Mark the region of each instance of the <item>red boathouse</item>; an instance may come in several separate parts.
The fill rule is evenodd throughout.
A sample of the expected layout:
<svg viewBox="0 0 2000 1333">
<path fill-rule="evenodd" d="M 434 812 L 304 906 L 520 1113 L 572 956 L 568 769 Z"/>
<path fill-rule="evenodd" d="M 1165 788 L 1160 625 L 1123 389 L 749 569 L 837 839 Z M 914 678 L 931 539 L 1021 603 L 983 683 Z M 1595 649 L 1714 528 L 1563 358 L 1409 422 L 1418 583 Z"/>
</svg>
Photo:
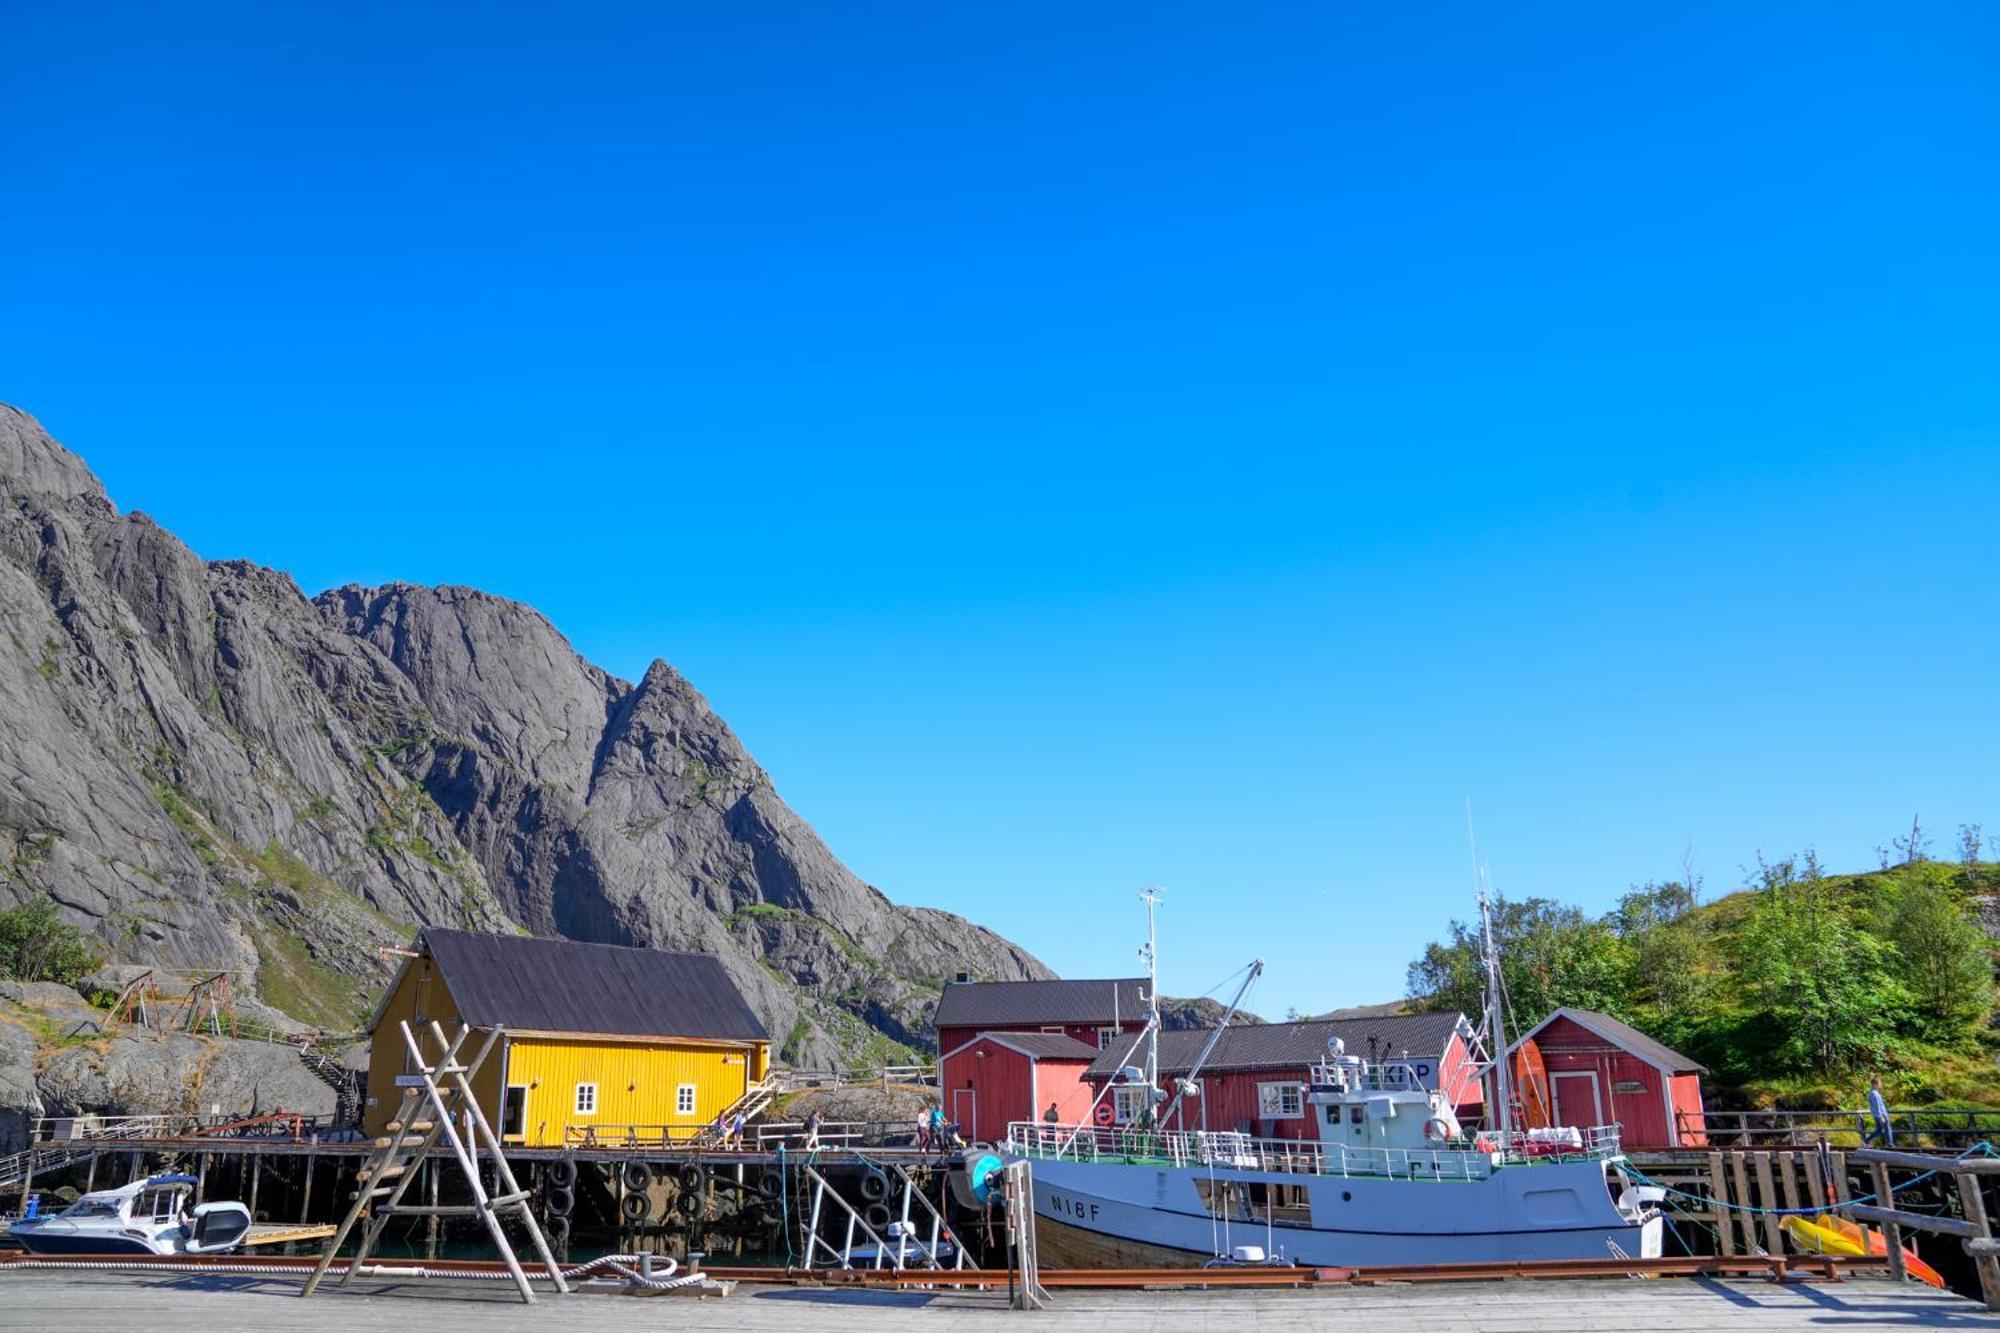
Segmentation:
<svg viewBox="0 0 2000 1333">
<path fill-rule="evenodd" d="M 1534 1041 L 1547 1071 L 1555 1123 L 1580 1129 L 1616 1123 L 1621 1127 L 1621 1142 L 1627 1149 L 1653 1150 L 1706 1147 L 1702 1116 L 1701 1065 L 1614 1018 L 1598 1012 L 1566 1007 L 1556 1010 L 1512 1045 L 1510 1059 L 1527 1041 Z"/>
<path fill-rule="evenodd" d="M 1076 1124 L 1088 1117 L 1094 1090 L 1083 1075 L 1100 1051 L 1062 1033 L 982 1033 L 939 1058 L 946 1118 L 959 1126 L 961 1134 L 973 1142 L 996 1142 L 1005 1138 L 1011 1122 L 1039 1119 L 1053 1101 L 1061 1123 Z"/>
</svg>

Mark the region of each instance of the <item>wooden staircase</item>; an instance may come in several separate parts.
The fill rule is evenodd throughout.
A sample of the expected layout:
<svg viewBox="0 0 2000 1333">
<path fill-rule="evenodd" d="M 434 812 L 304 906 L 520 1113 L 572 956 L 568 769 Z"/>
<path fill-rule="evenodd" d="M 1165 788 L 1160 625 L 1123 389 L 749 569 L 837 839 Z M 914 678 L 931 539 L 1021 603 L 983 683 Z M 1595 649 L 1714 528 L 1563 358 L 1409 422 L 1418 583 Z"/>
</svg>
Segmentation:
<svg viewBox="0 0 2000 1333">
<path fill-rule="evenodd" d="M 694 1146 L 718 1146 L 723 1142 L 724 1132 L 717 1124 L 726 1124 L 740 1113 L 747 1124 L 763 1113 L 787 1089 L 784 1080 L 776 1073 L 759 1082 L 752 1084 L 744 1094 L 718 1114 L 717 1120 L 704 1127 L 693 1140 Z"/>
</svg>

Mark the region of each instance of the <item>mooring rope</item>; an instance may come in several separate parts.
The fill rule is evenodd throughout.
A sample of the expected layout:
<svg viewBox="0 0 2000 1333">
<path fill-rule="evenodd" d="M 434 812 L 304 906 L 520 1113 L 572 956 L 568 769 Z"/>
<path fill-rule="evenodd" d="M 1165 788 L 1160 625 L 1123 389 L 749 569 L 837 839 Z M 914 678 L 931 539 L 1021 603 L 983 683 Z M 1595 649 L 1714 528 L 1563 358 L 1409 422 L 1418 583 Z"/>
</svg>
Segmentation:
<svg viewBox="0 0 2000 1333">
<path fill-rule="evenodd" d="M 190 1259 L 175 1261 L 116 1259 L 71 1260 L 58 1257 L 34 1257 L 0 1262 L 0 1271 L 17 1268 L 190 1273 L 257 1276 L 284 1275 L 309 1276 L 316 1265 L 314 1261 L 246 1263 Z M 645 1262 L 639 1255 L 610 1255 L 557 1271 L 565 1282 L 609 1272 L 640 1288 L 661 1291 L 695 1285 L 707 1280 L 702 1272 L 679 1274 L 677 1260 L 656 1258 L 666 1269 L 649 1275 L 631 1265 Z M 368 1264 L 354 1271 L 363 1277 L 489 1280 L 514 1280 L 507 1270 L 430 1269 L 423 1266 Z M 535 1280 L 551 1280 L 547 1270 L 523 1268 L 526 1276 Z"/>
</svg>

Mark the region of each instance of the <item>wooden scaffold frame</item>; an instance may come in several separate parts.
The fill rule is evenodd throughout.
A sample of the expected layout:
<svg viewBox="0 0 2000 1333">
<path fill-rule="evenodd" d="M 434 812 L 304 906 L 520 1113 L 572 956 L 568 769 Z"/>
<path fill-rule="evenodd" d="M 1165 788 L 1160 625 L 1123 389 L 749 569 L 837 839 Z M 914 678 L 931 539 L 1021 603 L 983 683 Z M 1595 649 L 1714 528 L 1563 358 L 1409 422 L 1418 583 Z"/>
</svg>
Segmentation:
<svg viewBox="0 0 2000 1333">
<path fill-rule="evenodd" d="M 469 1063 L 460 1055 L 473 1030 L 464 1024 L 449 1040 L 436 1020 L 427 1026 L 440 1054 L 434 1064 L 427 1060 L 419 1037 L 407 1021 L 398 1024 L 414 1074 L 404 1075 L 402 1105 L 362 1167 L 352 1206 L 299 1294 L 311 1297 L 330 1269 L 350 1232 L 365 1216 L 368 1220 L 359 1246 L 339 1279 L 344 1287 L 365 1262 L 393 1216 L 479 1216 L 524 1303 L 534 1303 L 534 1292 L 501 1223 L 501 1213 L 513 1213 L 528 1232 L 542 1265 L 558 1292 L 570 1291 L 528 1202 L 531 1192 L 520 1188 L 470 1083 L 503 1034 L 501 1028 L 490 1029 Z M 470 1205 L 403 1204 L 402 1197 L 441 1138 L 448 1145 L 468 1183 L 473 1200 Z M 497 1194 L 489 1196 L 482 1181 L 481 1157 L 491 1157 Z"/>
</svg>

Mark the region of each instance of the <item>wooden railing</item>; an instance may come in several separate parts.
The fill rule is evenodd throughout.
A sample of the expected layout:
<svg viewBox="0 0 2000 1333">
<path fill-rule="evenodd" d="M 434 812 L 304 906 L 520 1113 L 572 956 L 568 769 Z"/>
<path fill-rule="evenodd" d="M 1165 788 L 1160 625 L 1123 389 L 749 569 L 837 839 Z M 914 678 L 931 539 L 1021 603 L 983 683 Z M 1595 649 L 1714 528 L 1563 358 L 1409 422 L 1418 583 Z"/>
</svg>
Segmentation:
<svg viewBox="0 0 2000 1333">
<path fill-rule="evenodd" d="M 1712 1147 L 1770 1148 L 1811 1146 L 1823 1140 L 1836 1146 L 1855 1147 L 1874 1134 L 1874 1122 L 1867 1110 L 1773 1110 L 1676 1112 L 1683 1143 L 1698 1134 Z M 1988 1139 L 2000 1141 L 2000 1110 L 1925 1108 L 1891 1110 L 1889 1121 L 1896 1142 L 1916 1146 L 1963 1148 Z"/>
<path fill-rule="evenodd" d="M 888 1065 L 846 1070 L 781 1069 L 773 1071 L 772 1078 L 781 1080 L 786 1090 L 825 1087 L 912 1085 L 934 1084 L 937 1077 L 936 1064 Z"/>
<path fill-rule="evenodd" d="M 1876 1191 L 1873 1204 L 1851 1204 L 1848 1209 L 1857 1220 L 1882 1226 L 1891 1274 L 1899 1281 L 1907 1279 L 1901 1231 L 1908 1229 L 1958 1238 L 1975 1264 L 1987 1309 L 2000 1311 L 2000 1241 L 1994 1240 L 1984 1197 L 1984 1180 L 2000 1175 L 2000 1158 L 1984 1157 L 1956 1158 L 1877 1149 L 1860 1149 L 1849 1154 L 1850 1161 L 1870 1166 Z M 1961 1218 L 1897 1209 L 1890 1168 L 1953 1176 L 1958 1190 Z"/>
<path fill-rule="evenodd" d="M 695 1125 L 572 1125 L 565 1130 L 565 1147 L 606 1149 L 617 1148 L 695 1149 L 706 1151 L 725 1151 L 717 1141 L 710 1123 Z M 823 1121 L 818 1130 L 818 1146 L 824 1148 L 855 1148 L 881 1146 L 888 1141 L 903 1137 L 915 1138 L 913 1122 L 845 1121 Z M 744 1127 L 741 1152 L 771 1152 L 783 1147 L 791 1152 L 806 1149 L 807 1129 L 804 1121 L 761 1121 Z"/>
</svg>

